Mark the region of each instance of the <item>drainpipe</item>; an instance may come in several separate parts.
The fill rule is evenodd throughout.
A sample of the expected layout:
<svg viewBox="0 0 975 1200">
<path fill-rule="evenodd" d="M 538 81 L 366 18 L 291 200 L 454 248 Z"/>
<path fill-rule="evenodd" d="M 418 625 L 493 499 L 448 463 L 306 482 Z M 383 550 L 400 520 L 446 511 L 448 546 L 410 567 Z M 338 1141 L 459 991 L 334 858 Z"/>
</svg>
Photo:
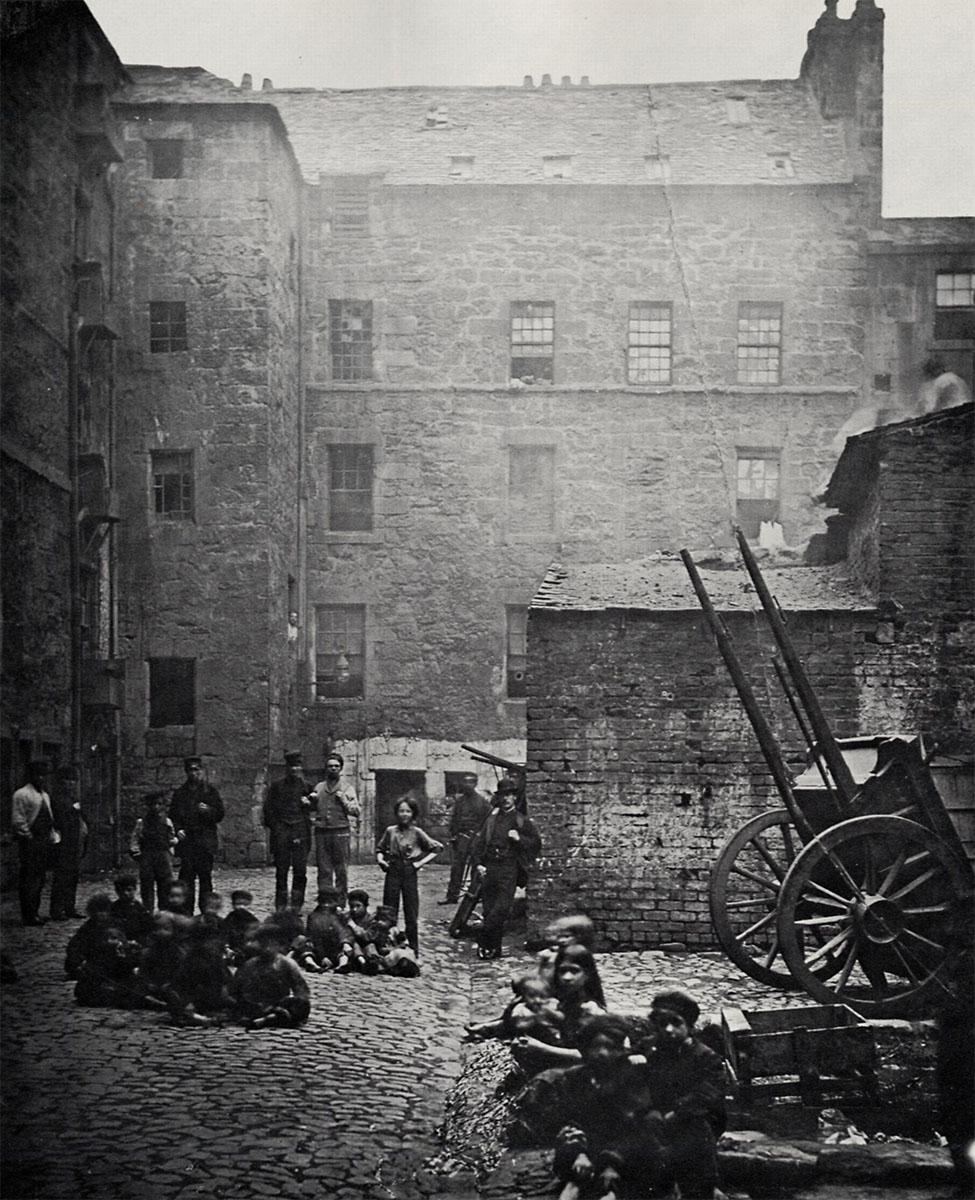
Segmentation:
<svg viewBox="0 0 975 1200">
<path fill-rule="evenodd" d="M 82 732 L 81 723 L 82 701 L 82 638 L 80 570 L 80 535 L 78 518 L 80 509 L 79 450 L 79 320 L 77 296 L 77 283 L 72 268 L 70 275 L 72 281 L 68 320 L 68 470 L 70 481 L 69 577 L 70 599 L 70 676 L 71 680 L 70 761 L 82 764 Z M 77 211 L 73 214 L 74 234 L 72 240 L 73 254 L 77 253 Z"/>
</svg>

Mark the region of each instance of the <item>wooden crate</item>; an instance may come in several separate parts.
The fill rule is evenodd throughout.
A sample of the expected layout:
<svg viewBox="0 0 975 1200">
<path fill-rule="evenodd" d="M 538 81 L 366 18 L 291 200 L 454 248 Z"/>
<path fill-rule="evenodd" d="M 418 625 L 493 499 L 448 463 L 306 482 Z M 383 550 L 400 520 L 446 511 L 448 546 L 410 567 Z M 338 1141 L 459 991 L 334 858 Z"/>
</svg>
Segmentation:
<svg viewBox="0 0 975 1200">
<path fill-rule="evenodd" d="M 727 1060 L 737 1076 L 741 1100 L 744 1105 L 768 1103 L 794 1098 L 811 1105 L 847 1098 L 878 1100 L 876 1069 L 877 1057 L 872 1028 L 861 1016 L 843 1004 L 801 1008 L 746 1012 L 737 1008 L 722 1008 L 722 1026 Z"/>
</svg>

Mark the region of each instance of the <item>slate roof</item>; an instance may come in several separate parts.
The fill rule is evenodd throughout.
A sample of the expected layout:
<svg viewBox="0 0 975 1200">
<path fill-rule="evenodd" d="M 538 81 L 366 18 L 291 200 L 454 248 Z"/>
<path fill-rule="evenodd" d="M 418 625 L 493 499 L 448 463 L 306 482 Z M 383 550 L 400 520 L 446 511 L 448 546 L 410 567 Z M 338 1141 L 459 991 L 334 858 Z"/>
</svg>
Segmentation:
<svg viewBox="0 0 975 1200">
<path fill-rule="evenodd" d="M 530 87 L 413 87 L 354 90 L 281 89 L 243 90 L 198 68 L 131 67 L 137 86 L 126 98 L 129 102 L 196 99 L 272 103 L 279 108 L 306 181 L 317 182 L 320 174 L 377 174 L 388 184 L 523 184 L 544 182 L 543 156 L 572 156 L 570 184 L 649 184 L 645 158 L 659 154 L 669 158 L 670 184 L 787 186 L 848 183 L 852 176 L 840 122 L 825 120 L 806 85 L 799 80 Z M 769 155 L 789 153 L 795 177 L 775 178 L 770 174 Z M 450 178 L 452 156 L 474 157 L 470 182 Z M 730 98 L 746 101 L 748 123 L 735 123 L 727 105 Z M 441 109 L 440 124 L 428 125 L 428 112 Z"/>
<path fill-rule="evenodd" d="M 672 555 L 658 555 L 646 559 L 570 566 L 553 563 L 532 602 L 531 610 L 586 611 L 621 609 L 667 612 L 702 611 L 682 561 Z M 851 581 L 843 564 L 828 566 L 768 566 L 760 564 L 765 582 L 783 610 L 808 612 L 871 611 L 877 602 Z M 744 567 L 724 560 L 718 569 L 701 564 L 711 561 L 706 554 L 694 554 L 694 559 L 715 608 L 720 612 L 759 612 L 762 608 Z"/>
</svg>

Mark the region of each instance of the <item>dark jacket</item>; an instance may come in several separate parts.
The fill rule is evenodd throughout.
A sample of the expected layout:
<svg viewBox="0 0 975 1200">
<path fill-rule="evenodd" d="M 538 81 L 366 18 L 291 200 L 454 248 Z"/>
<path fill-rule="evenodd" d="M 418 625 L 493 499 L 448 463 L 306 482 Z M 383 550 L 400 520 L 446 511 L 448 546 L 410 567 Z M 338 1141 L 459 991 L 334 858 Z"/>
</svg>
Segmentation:
<svg viewBox="0 0 975 1200">
<path fill-rule="evenodd" d="M 499 808 L 494 808 L 471 844 L 470 857 L 473 866 L 485 865 L 489 867 L 492 862 L 516 859 L 521 871 L 526 871 L 541 851 L 541 838 L 532 821 L 524 814 L 516 810 L 506 814 Z M 520 839 L 516 842 L 506 837 L 509 829 L 517 829 Z"/>
<path fill-rule="evenodd" d="M 189 780 L 173 792 L 169 815 L 177 832 L 185 830 L 187 843 L 215 853 L 217 849 L 217 826 L 224 816 L 224 804 L 216 788 L 205 782 L 198 784 Z M 198 807 L 200 803 L 210 805 L 209 813 L 200 813 Z"/>
</svg>

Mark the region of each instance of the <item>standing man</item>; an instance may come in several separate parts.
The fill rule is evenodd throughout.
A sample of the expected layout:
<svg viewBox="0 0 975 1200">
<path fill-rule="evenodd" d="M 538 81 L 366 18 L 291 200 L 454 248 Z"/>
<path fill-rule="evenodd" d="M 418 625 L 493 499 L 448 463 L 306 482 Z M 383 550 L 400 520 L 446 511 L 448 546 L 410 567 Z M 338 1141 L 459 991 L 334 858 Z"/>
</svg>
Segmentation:
<svg viewBox="0 0 975 1200">
<path fill-rule="evenodd" d="M 499 783 L 493 802 L 494 807 L 483 827 L 475 838 L 470 851 L 472 864 L 482 879 L 482 903 L 484 918 L 479 937 L 478 957 L 482 959 L 496 959 L 501 957 L 504 926 L 511 909 L 520 874 L 526 880 L 528 868 L 541 850 L 541 840 L 533 823 L 516 806 L 520 788 L 517 779 L 503 778 Z"/>
<path fill-rule="evenodd" d="M 170 816 L 176 831 L 181 862 L 179 877 L 186 884 L 190 912 L 194 905 L 194 895 L 197 877 L 202 911 L 202 897 L 213 890 L 212 874 L 217 845 L 217 826 L 224 816 L 224 804 L 216 788 L 206 782 L 201 757 L 192 755 L 183 761 L 187 780 L 173 792 L 170 808 Z"/>
<path fill-rule="evenodd" d="M 359 804 L 354 788 L 342 788 L 343 757 L 337 753 L 330 753 L 326 761 L 326 778 L 314 788 L 313 808 L 315 812 L 315 837 L 318 890 L 334 886 L 340 894 L 340 908 L 346 905 L 348 887 L 348 868 L 350 857 L 351 825 L 350 818 L 359 816 Z"/>
<path fill-rule="evenodd" d="M 469 771 L 462 778 L 459 793 L 455 798 L 450 820 L 449 829 L 451 852 L 451 870 L 445 899 L 439 904 L 456 904 L 459 900 L 462 880 L 471 843 L 492 810 L 489 799 L 477 790 L 477 775 Z"/>
<path fill-rule="evenodd" d="M 50 769 L 47 760 L 35 759 L 28 764 L 26 785 L 15 791 L 12 800 L 12 826 L 19 846 L 19 898 L 23 925 L 28 926 L 40 926 L 47 922 L 39 913 L 46 873 L 51 863 L 53 851 L 60 839 L 56 827 L 49 794 L 46 789 Z"/>
<path fill-rule="evenodd" d="M 275 886 L 275 909 L 279 910 L 289 907 L 288 876 L 290 868 L 292 875 L 290 902 L 292 909 L 300 910 L 304 900 L 307 874 L 307 861 L 311 844 L 311 802 L 308 786 L 303 778 L 301 753 L 294 751 L 285 754 L 285 775 L 270 785 L 264 805 L 263 822 L 270 832 L 271 854 L 276 869 Z"/>
<path fill-rule="evenodd" d="M 61 838 L 55 857 L 50 900 L 50 918 L 59 921 L 81 916 L 76 910 L 77 892 L 80 876 L 80 865 L 86 849 L 88 830 L 82 811 L 80 799 L 80 772 L 77 766 L 68 765 L 58 771 L 58 784 L 52 802 L 55 823 Z"/>
</svg>

